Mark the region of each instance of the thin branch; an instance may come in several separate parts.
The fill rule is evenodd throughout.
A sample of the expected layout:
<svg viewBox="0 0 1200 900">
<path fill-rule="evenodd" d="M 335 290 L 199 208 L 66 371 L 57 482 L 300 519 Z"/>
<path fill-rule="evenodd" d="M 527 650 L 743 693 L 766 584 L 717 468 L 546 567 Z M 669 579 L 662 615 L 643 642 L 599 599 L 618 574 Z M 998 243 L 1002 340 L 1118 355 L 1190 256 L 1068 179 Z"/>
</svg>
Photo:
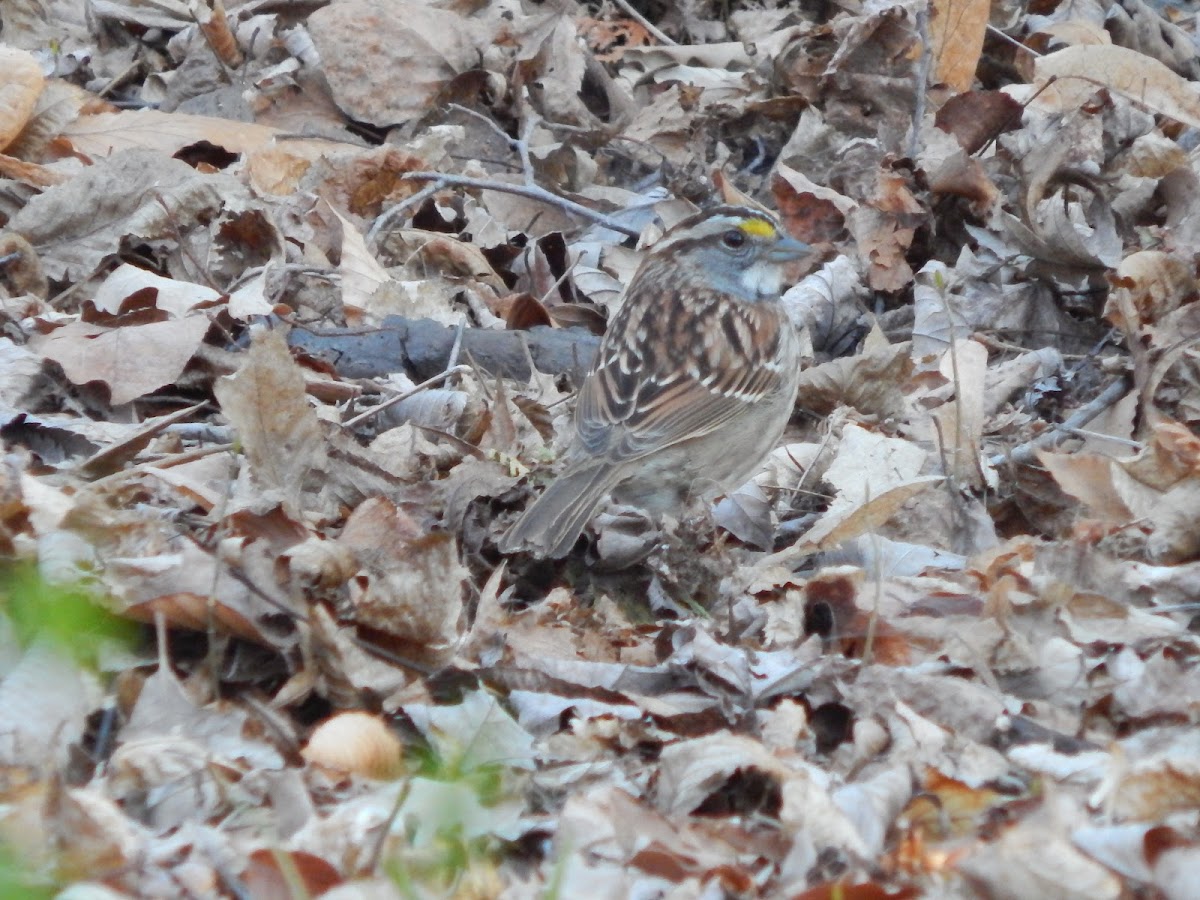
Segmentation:
<svg viewBox="0 0 1200 900">
<path fill-rule="evenodd" d="M 521 117 L 520 136 L 515 138 L 509 135 L 492 119 L 474 110 L 456 103 L 448 103 L 447 108 L 455 110 L 480 121 L 501 138 L 518 156 L 524 182 L 528 187 L 536 184 L 535 175 L 531 160 L 528 140 L 536 124 L 536 118 L 528 111 L 528 104 L 522 103 L 521 107 L 525 110 Z"/>
<path fill-rule="evenodd" d="M 927 104 L 927 94 L 933 61 L 930 50 L 929 29 L 929 11 L 927 5 L 920 5 L 915 18 L 915 25 L 924 48 L 914 74 L 917 82 L 912 124 L 908 150 L 910 158 L 916 159 L 919 150 L 920 130 Z"/>
<path fill-rule="evenodd" d="M 605 214 L 553 193 L 537 185 L 517 185 L 486 179 L 481 179 L 428 171 L 405 173 L 404 179 L 435 182 L 438 186 L 462 187 L 480 190 L 489 190 L 521 196 L 556 207 L 587 219 L 622 234 L 635 238 L 640 236 L 640 232 Z"/>
<path fill-rule="evenodd" d="M 1008 35 L 998 28 L 989 24 L 987 27 L 987 31 L 997 37 L 1009 43 L 1015 47 L 1028 53 L 1036 57 L 1042 57 L 1044 54 L 1029 47 Z"/>
<path fill-rule="evenodd" d="M 427 199 L 435 194 L 442 187 L 437 182 L 433 182 L 391 207 L 376 218 L 365 238 L 368 247 L 376 248 L 379 233 L 389 226 L 404 213 L 411 208 L 421 205 Z"/>
<path fill-rule="evenodd" d="M 535 175 L 530 154 L 529 139 L 536 125 L 536 119 L 528 110 L 528 104 L 522 104 L 527 108 L 520 127 L 520 137 L 512 143 L 513 148 L 517 153 L 520 160 L 526 186 L 536 186 Z"/>
<path fill-rule="evenodd" d="M 618 6 L 628 15 L 635 20 L 651 34 L 657 40 L 666 45 L 676 45 L 677 43 L 654 25 L 632 6 L 629 0 L 614 0 L 614 3 Z"/>
<path fill-rule="evenodd" d="M 1123 376 L 1112 381 L 1097 397 L 1071 415 L 1068 419 L 1032 440 L 1018 446 L 1007 453 L 996 454 L 990 458 L 991 464 L 998 466 L 1007 462 L 1017 464 L 1026 464 L 1034 462 L 1036 450 L 1048 448 L 1065 435 L 1079 429 L 1116 402 L 1129 390 L 1128 380 Z"/>
<path fill-rule="evenodd" d="M 515 140 L 506 132 L 491 118 L 477 111 L 457 103 L 447 103 L 446 108 L 451 109 L 476 119 L 486 126 L 508 144 L 511 144 Z"/>
<path fill-rule="evenodd" d="M 352 428 L 369 418 L 392 406 L 404 401 L 421 392 L 456 375 L 469 373 L 473 369 L 467 365 L 456 365 L 422 382 L 406 392 L 400 393 L 352 418 L 342 425 L 347 428 Z"/>
</svg>

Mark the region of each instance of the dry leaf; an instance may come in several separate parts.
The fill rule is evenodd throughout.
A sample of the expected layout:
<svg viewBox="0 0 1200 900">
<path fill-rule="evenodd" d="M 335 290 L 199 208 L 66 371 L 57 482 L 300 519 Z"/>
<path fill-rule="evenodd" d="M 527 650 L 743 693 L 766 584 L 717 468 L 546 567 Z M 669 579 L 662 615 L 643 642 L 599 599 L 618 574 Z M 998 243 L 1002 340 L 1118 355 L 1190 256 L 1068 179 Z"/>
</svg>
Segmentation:
<svg viewBox="0 0 1200 900">
<path fill-rule="evenodd" d="M 118 151 L 139 148 L 157 151 L 168 156 L 174 155 L 184 148 L 202 141 L 224 148 L 233 153 L 250 154 L 268 147 L 279 134 L 276 129 L 247 122 L 238 122 L 220 118 L 144 109 L 97 113 L 81 116 L 62 130 L 61 136 L 66 139 L 80 152 L 93 157 L 107 157 Z"/>
<path fill-rule="evenodd" d="M 1055 79 L 1033 102 L 1045 107 L 1063 110 L 1078 108 L 1100 88 L 1108 88 L 1121 94 L 1155 112 L 1168 116 L 1193 127 L 1200 127 L 1200 94 L 1194 84 L 1177 75 L 1161 63 L 1134 50 L 1116 46 L 1077 46 L 1036 58 L 1034 88 L 1039 89 Z"/>
<path fill-rule="evenodd" d="M 960 93 L 970 89 L 982 50 L 991 7 L 989 0 L 935 0 L 930 5 L 930 49 L 935 61 L 934 68 L 935 80 L 946 85 L 953 91 Z"/>
<path fill-rule="evenodd" d="M 323 69 L 338 105 L 353 118 L 379 126 L 401 123 L 424 113 L 435 96 L 454 76 L 476 65 L 478 49 L 487 43 L 475 22 L 452 11 L 406 0 L 385 3 L 378 0 L 342 0 L 311 14 L 307 26 L 322 57 Z M 389 71 L 390 77 L 382 82 L 376 77 L 379 71 Z"/>
<path fill-rule="evenodd" d="M 200 346 L 212 323 L 205 315 L 193 315 L 184 318 L 141 325 L 132 324 L 110 329 L 78 322 L 57 329 L 31 342 L 31 347 L 48 359 L 57 362 L 71 382 L 81 385 L 97 381 L 109 386 L 111 404 L 124 404 L 175 382 Z"/>
<path fill-rule="evenodd" d="M 316 415 L 308 405 L 303 378 L 291 357 L 283 338 L 277 331 L 261 330 L 256 336 L 242 366 L 236 374 L 218 380 L 214 385 L 214 393 L 225 415 L 235 427 L 253 478 L 264 491 L 259 504 L 283 503 L 290 514 L 299 515 L 304 507 L 304 496 L 308 480 L 323 466 L 326 457 L 323 434 Z"/>
<path fill-rule="evenodd" d="M 0 45 L 0 69 L 4 74 L 4 82 L 0 89 L 0 150 L 8 148 L 26 126 L 34 111 L 43 88 L 44 80 L 40 66 L 34 56 L 27 51 Z"/>
</svg>

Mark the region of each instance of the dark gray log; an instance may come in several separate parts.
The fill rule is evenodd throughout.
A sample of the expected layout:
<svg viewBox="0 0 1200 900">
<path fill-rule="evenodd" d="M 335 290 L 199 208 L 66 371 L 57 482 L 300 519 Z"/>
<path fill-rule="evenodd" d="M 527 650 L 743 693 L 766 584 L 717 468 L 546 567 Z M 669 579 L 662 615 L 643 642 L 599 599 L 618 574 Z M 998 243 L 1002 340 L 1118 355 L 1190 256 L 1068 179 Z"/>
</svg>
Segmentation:
<svg viewBox="0 0 1200 900">
<path fill-rule="evenodd" d="M 459 329 L 429 320 L 413 320 L 395 316 L 386 318 L 379 329 L 333 329 L 317 333 L 293 326 L 288 343 L 313 358 L 326 362 L 345 378 L 375 377 L 402 370 L 419 382 L 441 373 L 447 368 Z M 530 377 L 528 361 L 531 357 L 538 371 L 550 374 L 569 374 L 577 383 L 587 373 L 601 339 L 582 329 L 555 329 L 539 326 L 527 331 L 499 331 L 468 327 L 463 330 L 458 363 L 473 363 L 491 374 L 522 381 Z"/>
</svg>

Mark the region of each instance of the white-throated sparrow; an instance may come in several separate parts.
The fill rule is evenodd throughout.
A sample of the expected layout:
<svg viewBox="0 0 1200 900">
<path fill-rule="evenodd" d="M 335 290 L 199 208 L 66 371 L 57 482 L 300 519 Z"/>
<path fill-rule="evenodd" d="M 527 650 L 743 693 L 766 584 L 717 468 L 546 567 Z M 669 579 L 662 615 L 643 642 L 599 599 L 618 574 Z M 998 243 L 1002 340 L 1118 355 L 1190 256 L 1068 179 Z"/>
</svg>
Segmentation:
<svg viewBox="0 0 1200 900">
<path fill-rule="evenodd" d="M 808 245 L 784 235 L 772 217 L 751 208 L 723 206 L 688 216 L 653 245 L 626 289 L 624 301 L 611 322 L 576 404 L 574 441 L 566 457 L 565 469 L 500 540 L 502 552 L 526 549 L 550 559 L 566 555 L 606 495 L 656 514 L 678 508 L 690 497 L 712 494 L 743 483 L 777 444 L 792 411 L 799 379 L 799 348 L 795 331 L 779 301 L 784 265 L 809 253 Z"/>
</svg>

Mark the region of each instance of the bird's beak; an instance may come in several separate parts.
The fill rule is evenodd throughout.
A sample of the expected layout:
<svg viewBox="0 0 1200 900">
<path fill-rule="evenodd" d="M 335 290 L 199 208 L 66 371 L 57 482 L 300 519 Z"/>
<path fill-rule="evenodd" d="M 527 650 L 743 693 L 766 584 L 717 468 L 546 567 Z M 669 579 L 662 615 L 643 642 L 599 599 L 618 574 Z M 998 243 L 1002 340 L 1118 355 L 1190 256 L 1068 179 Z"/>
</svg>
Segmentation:
<svg viewBox="0 0 1200 900">
<path fill-rule="evenodd" d="M 787 236 L 779 238 L 767 253 L 767 258 L 772 262 L 781 264 L 804 258 L 813 251 L 809 244 Z"/>
</svg>

